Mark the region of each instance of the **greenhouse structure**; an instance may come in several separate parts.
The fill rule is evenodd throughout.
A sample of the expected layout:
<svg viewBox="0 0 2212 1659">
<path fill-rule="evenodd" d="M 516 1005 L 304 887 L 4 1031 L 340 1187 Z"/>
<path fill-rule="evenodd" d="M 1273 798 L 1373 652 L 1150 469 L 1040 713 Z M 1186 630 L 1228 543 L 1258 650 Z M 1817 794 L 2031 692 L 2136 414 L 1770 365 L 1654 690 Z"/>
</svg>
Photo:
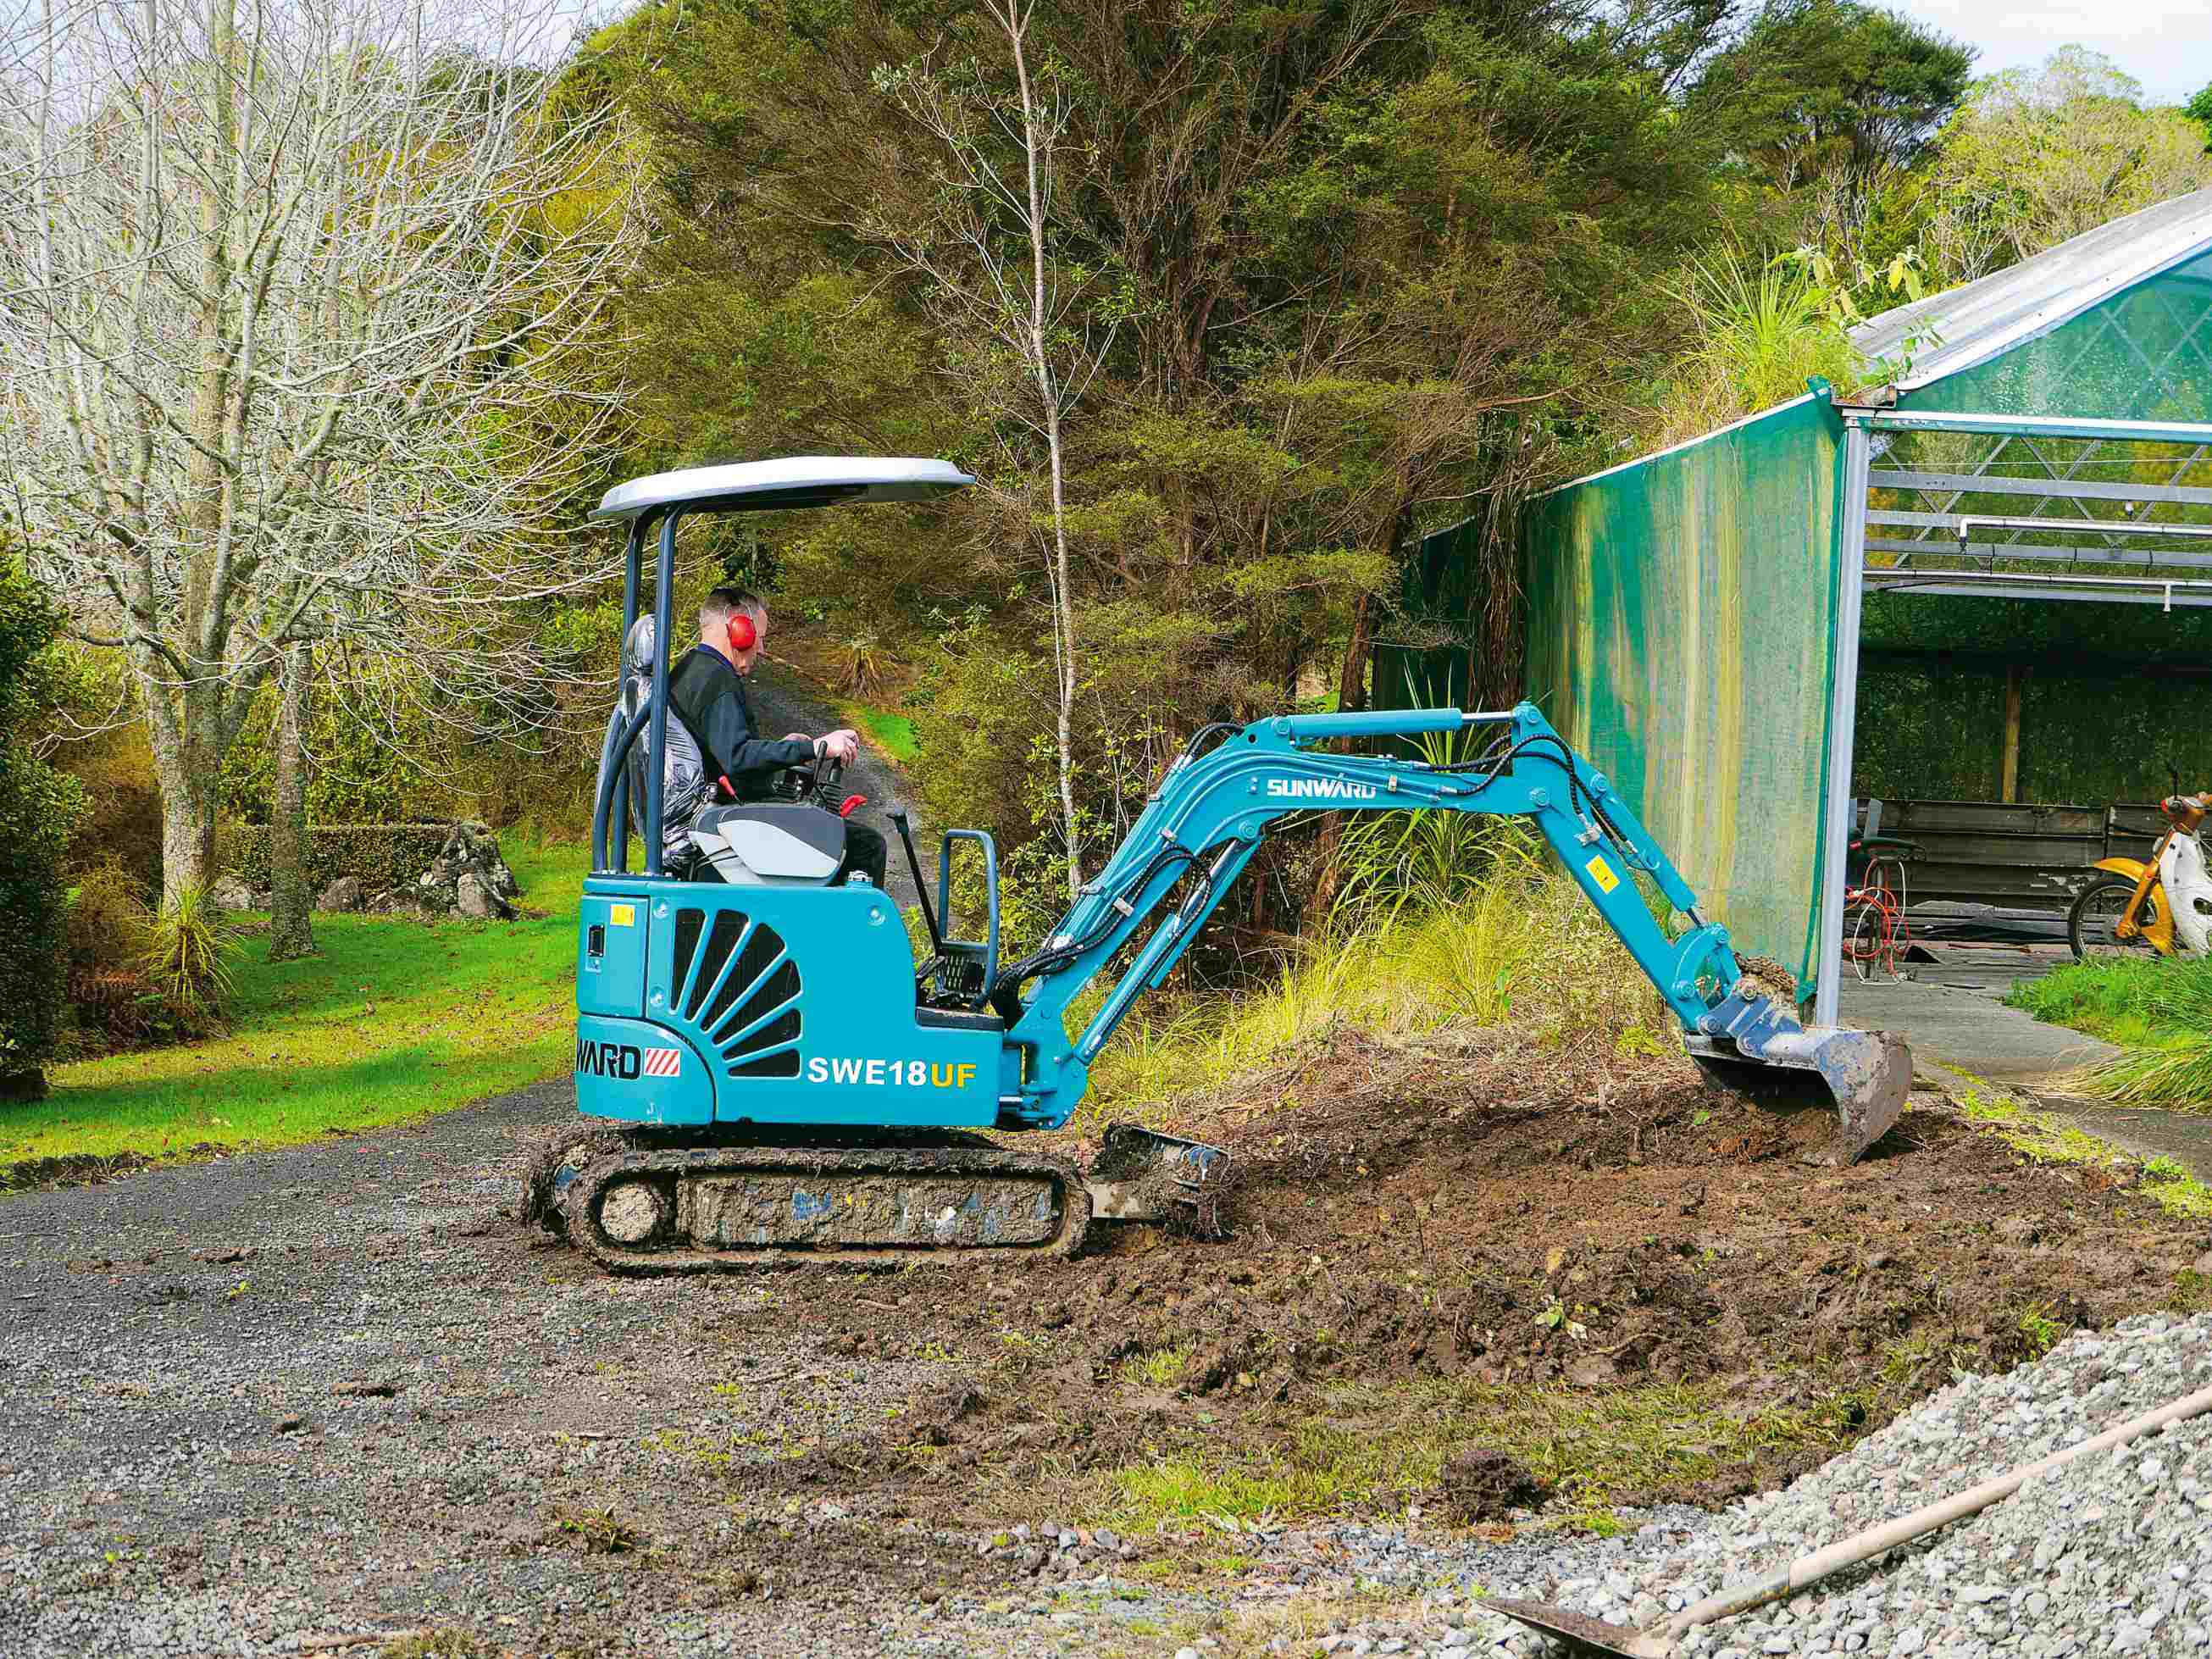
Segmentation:
<svg viewBox="0 0 2212 1659">
<path fill-rule="evenodd" d="M 2151 207 L 1967 285 L 1873 319 L 1852 337 L 1888 382 L 1843 400 L 1826 388 L 1688 443 L 1563 486 L 1530 504 L 1525 530 L 1527 694 L 1616 781 L 1740 945 L 1790 966 L 1820 1018 L 1835 1017 L 1848 844 L 1856 798 L 2106 804 L 2158 799 L 2175 768 L 2189 789 L 2212 782 L 2212 190 Z"/>
</svg>

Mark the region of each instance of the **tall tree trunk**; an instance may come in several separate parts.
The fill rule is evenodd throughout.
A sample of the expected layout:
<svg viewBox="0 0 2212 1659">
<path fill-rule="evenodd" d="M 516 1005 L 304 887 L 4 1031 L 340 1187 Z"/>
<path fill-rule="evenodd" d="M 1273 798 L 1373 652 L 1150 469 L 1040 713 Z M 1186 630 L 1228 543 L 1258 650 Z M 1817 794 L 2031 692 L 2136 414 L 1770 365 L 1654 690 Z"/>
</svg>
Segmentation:
<svg viewBox="0 0 2212 1659">
<path fill-rule="evenodd" d="M 1030 367 L 1037 384 L 1048 441 L 1054 545 L 1052 589 L 1059 680 L 1056 729 L 1059 789 L 1067 859 L 1067 885 L 1071 902 L 1079 896 L 1083 881 L 1079 822 L 1073 793 L 1073 717 L 1078 684 L 1071 562 L 1066 528 L 1060 392 L 1047 341 L 1046 222 L 1040 166 L 1040 137 L 1033 91 L 1026 62 L 1025 32 L 1034 3 L 1025 8 L 1019 0 L 1004 0 L 999 20 L 1008 36 L 1019 92 L 1027 170 L 1027 222 L 1032 264 L 1029 329 Z"/>
<path fill-rule="evenodd" d="M 270 855 L 272 882 L 270 962 L 292 959 L 316 954 L 311 920 L 313 896 L 308 870 L 305 761 L 302 736 L 312 668 L 312 646 L 303 642 L 292 645 L 285 658 L 276 737 L 276 766 L 270 830 Z"/>
<path fill-rule="evenodd" d="M 1367 707 L 1366 680 L 1371 643 L 1369 596 L 1362 592 L 1354 600 L 1352 634 L 1346 649 L 1340 680 L 1338 708 L 1342 712 L 1357 712 Z"/>
<path fill-rule="evenodd" d="M 214 875 L 216 813 L 220 769 L 219 760 L 210 764 L 189 744 L 176 739 L 166 740 L 156 725 L 150 732 L 162 811 L 162 890 L 164 905 L 173 903 L 181 889 L 206 887 Z"/>
</svg>

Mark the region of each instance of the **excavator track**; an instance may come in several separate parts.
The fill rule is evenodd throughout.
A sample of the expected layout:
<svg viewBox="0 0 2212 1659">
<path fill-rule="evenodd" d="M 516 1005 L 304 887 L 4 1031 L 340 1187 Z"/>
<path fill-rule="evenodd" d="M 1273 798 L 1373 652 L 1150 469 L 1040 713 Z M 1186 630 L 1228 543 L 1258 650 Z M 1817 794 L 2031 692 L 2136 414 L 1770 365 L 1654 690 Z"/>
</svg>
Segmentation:
<svg viewBox="0 0 2212 1659">
<path fill-rule="evenodd" d="M 632 1139 L 629 1146 L 580 1146 L 581 1163 L 565 1161 L 547 1171 L 526 1203 L 607 1271 L 634 1275 L 740 1272 L 799 1265 L 857 1266 L 942 1258 L 1066 1256 L 1081 1247 L 1091 1218 L 1091 1198 L 1080 1173 L 1059 1160 L 981 1143 L 933 1146 L 653 1146 Z"/>
</svg>

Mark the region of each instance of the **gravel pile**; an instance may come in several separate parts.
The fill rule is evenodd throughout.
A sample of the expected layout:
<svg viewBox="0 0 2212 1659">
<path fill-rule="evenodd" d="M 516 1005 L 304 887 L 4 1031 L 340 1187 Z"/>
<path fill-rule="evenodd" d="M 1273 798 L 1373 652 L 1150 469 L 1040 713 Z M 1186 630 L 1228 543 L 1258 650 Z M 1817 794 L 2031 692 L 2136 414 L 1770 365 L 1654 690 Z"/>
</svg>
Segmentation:
<svg viewBox="0 0 2212 1659">
<path fill-rule="evenodd" d="M 1772 1607 L 1691 1632 L 1681 1650 L 1722 1659 L 1817 1653 L 2059 1659 L 2075 1654 L 2188 1656 L 2212 1645 L 2212 1419 L 2204 1416 L 2041 1476 L 1996 1506 Z M 2212 1319 L 2134 1318 L 2104 1335 L 2079 1337 L 2010 1374 L 1965 1379 L 1784 1492 L 1751 1498 L 1688 1536 L 1685 1547 L 1654 1570 L 1565 1580 L 1554 1600 L 1601 1617 L 1645 1626 L 1718 1589 L 1762 1575 L 1828 1543 L 2070 1446 L 2212 1382 Z"/>
</svg>

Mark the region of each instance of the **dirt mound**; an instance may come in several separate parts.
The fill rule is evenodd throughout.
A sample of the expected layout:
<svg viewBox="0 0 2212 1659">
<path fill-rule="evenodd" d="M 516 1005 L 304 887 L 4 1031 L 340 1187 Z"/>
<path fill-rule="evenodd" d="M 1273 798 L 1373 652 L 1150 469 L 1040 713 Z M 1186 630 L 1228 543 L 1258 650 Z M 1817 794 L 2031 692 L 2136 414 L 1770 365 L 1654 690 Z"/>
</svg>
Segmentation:
<svg viewBox="0 0 2212 1659">
<path fill-rule="evenodd" d="M 1439 1485 L 1451 1518 L 1464 1524 L 1505 1519 L 1514 1510 L 1534 1507 L 1548 1495 L 1548 1486 L 1517 1460 L 1493 1448 L 1478 1447 L 1454 1455 L 1446 1465 Z"/>
<path fill-rule="evenodd" d="M 1922 1104 L 1856 1167 L 1833 1170 L 1802 1161 L 1830 1128 L 1826 1113 L 1775 1114 L 1711 1088 L 1679 1056 L 1632 1060 L 1475 1041 L 1407 1047 L 1345 1034 L 1243 1079 L 1235 1091 L 1163 1127 L 1234 1147 L 1243 1168 L 1224 1241 L 1129 1227 L 1075 1261 L 918 1269 L 884 1279 L 813 1275 L 805 1294 L 839 1352 L 963 1360 L 981 1391 L 953 1413 L 934 1405 L 887 1429 L 875 1469 L 927 1507 L 964 1513 L 980 1480 L 1012 1504 L 1042 1474 L 1119 1469 L 1178 1445 L 1202 1458 L 1296 1453 L 1318 1432 L 1352 1444 L 1382 1430 L 1339 1411 L 1341 1389 L 1479 1384 L 1515 1399 L 1542 1389 L 1603 1401 L 1626 1391 L 1722 1402 L 1744 1431 L 1709 1448 L 1686 1405 L 1662 1429 L 1703 1455 L 1654 1458 L 1670 1474 L 1635 1496 L 1714 1503 L 1808 1465 L 1949 1379 L 1954 1367 L 2001 1370 L 2043 1351 L 2066 1332 L 2166 1305 L 2203 1243 L 2204 1225 L 2173 1219 L 2101 1170 L 2039 1166 L 1933 1102 Z"/>
</svg>

